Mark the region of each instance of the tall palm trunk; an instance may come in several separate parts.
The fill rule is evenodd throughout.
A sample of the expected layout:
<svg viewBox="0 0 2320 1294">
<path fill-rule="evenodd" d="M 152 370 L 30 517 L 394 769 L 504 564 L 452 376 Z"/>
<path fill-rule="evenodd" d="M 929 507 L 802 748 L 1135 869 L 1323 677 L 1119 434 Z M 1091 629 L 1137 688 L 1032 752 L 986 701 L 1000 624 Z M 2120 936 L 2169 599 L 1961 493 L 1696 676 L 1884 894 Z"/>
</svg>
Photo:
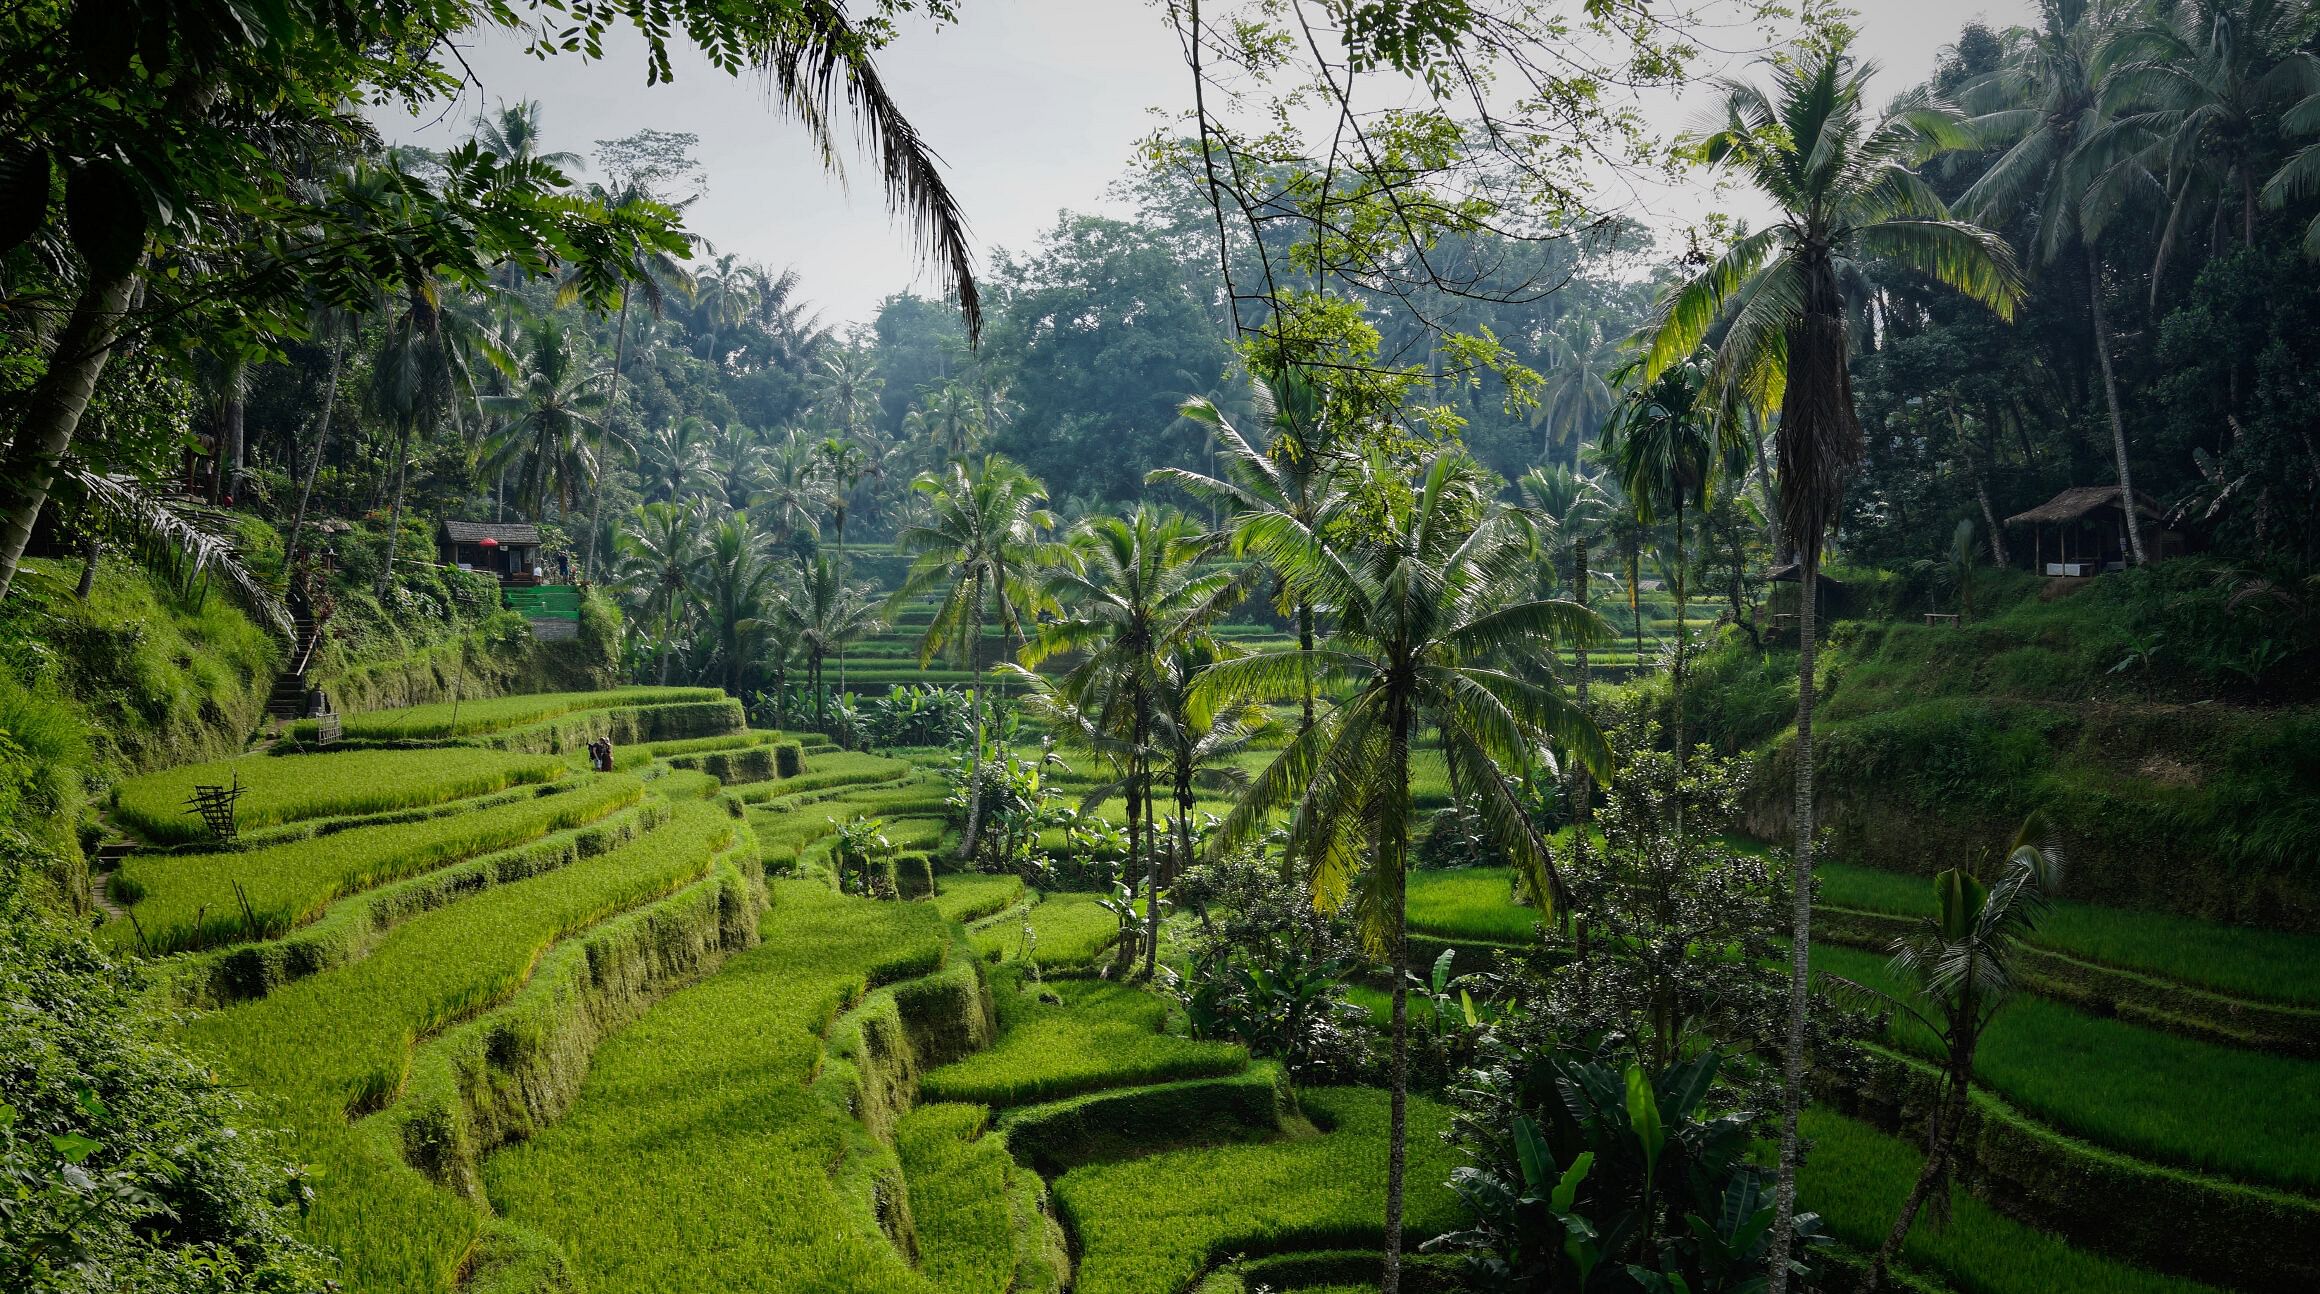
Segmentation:
<svg viewBox="0 0 2320 1294">
<path fill-rule="evenodd" d="M 1313 617 L 1311 604 L 1300 601 L 1295 608 L 1300 651 L 1300 664 L 1303 675 L 1302 704 L 1300 734 L 1310 730 L 1314 722 L 1315 692 L 1311 674 L 1312 655 L 1314 648 Z"/>
<path fill-rule="evenodd" d="M 981 635 L 983 590 L 981 576 L 976 576 L 973 594 L 974 602 L 968 645 L 973 670 L 970 702 L 974 724 L 973 744 L 971 748 L 967 810 L 960 855 L 961 860 L 971 860 L 974 856 L 981 816 L 980 771 L 984 739 L 982 642 Z"/>
<path fill-rule="evenodd" d="M 600 453 L 594 482 L 589 524 L 589 535 L 582 569 L 584 577 L 593 581 L 604 491 L 604 479 L 609 466 L 608 460 L 617 414 L 618 386 L 624 361 L 626 333 L 625 324 L 629 306 L 628 295 L 624 291 L 616 328 L 616 349 L 615 362 L 608 378 L 608 393 L 605 410 L 605 451 Z"/>
<path fill-rule="evenodd" d="M 1684 527 L 1685 519 L 1683 501 L 1679 491 L 1675 506 L 1675 638 L 1671 685 L 1674 725 L 1674 751 L 1676 767 L 1680 774 L 1686 766 L 1686 730 L 1684 700 L 1686 653 L 1687 577 L 1685 567 Z M 1681 812 L 1679 797 L 1678 820 L 1680 832 Z"/>
<path fill-rule="evenodd" d="M 1408 1093 L 1408 1029 L 1407 988 L 1409 973 L 1405 912 L 1410 726 L 1405 702 L 1395 700 L 1389 722 L 1387 786 L 1402 801 L 1401 828 L 1380 841 L 1380 864 L 1388 868 L 1389 887 L 1388 936 L 1392 980 L 1391 1003 L 1390 1115 L 1381 1294 L 1400 1294 Z"/>
<path fill-rule="evenodd" d="M 1139 754 L 1144 770 L 1148 862 L 1147 867 L 1144 972 L 1148 984 L 1156 976 L 1158 939 L 1161 915 L 1161 895 L 1164 854 L 1159 845 L 1153 817 L 1153 796 L 1150 784 L 1150 760 Z M 1140 751 L 1150 740 L 1150 723 L 1147 715 L 1148 703 L 1139 702 L 1137 743 Z"/>
<path fill-rule="evenodd" d="M 113 350 L 121 320 L 134 294 L 136 268 L 114 275 L 92 276 L 81 288 L 72 312 L 50 350 L 46 369 L 28 394 L 21 421 L 0 467 L 0 597 L 7 595 L 58 468 Z"/>
<path fill-rule="evenodd" d="M 226 503 L 232 499 L 244 469 L 246 451 L 245 368 L 237 361 L 227 370 L 220 412 L 217 471 L 213 474 L 211 502 Z"/>
<path fill-rule="evenodd" d="M 286 579 L 293 570 L 303 537 L 303 528 L 326 449 L 340 376 L 345 342 L 344 331 L 340 329 L 334 337 L 324 403 L 318 421 L 317 435 L 302 484 L 293 523 L 285 547 L 283 570 Z"/>
<path fill-rule="evenodd" d="M 404 501 L 411 426 L 406 420 L 398 433 L 395 469 L 393 479 L 389 534 L 384 563 L 373 594 L 383 599 L 392 580 L 393 565 L 398 547 L 400 520 Z"/>
<path fill-rule="evenodd" d="M 1574 590 L 1576 602 L 1583 608 L 1589 606 L 1589 550 L 1586 538 L 1581 536 L 1573 539 Z M 1576 675 L 1576 698 L 1581 712 L 1587 711 L 1591 670 L 1588 651 L 1583 640 L 1575 649 Z M 1575 782 L 1577 790 L 1575 814 L 1582 823 L 1591 819 L 1592 776 L 1582 764 L 1578 770 Z"/>
<path fill-rule="evenodd" d="M 2120 491 L 2120 505 L 2125 518 L 2133 564 L 2142 565 L 2146 560 L 2139 519 L 2135 506 L 2126 436 L 2110 351 L 2107 315 L 2103 301 L 2100 262 L 2089 247 L 2085 253 L 2087 267 L 2092 331 L 2112 435 L 2114 456 Z"/>
<path fill-rule="evenodd" d="M 1953 391 L 1947 401 L 1948 414 L 1960 448 L 1959 452 L 1971 475 L 1987 533 L 1992 559 L 2001 569 L 2010 563 L 2003 535 L 1988 492 L 1986 478 L 1981 459 L 1968 440 Z"/>
<path fill-rule="evenodd" d="M 1792 878 L 1790 1008 L 1783 1059 L 1783 1102 L 1775 1196 L 1775 1227 L 1768 1288 L 1776 1294 L 1785 1294 L 1789 1283 L 1788 1265 L 1793 1245 L 1799 1129 L 1804 1092 L 1808 1013 L 1814 820 L 1813 736 L 1819 547 L 1816 536 L 1800 546 L 1799 667 L 1796 755 L 1794 874 Z"/>
<path fill-rule="evenodd" d="M 1927 1157 L 1894 1224 L 1873 1259 L 1861 1288 L 1862 1294 L 1878 1294 L 1927 1200 L 1947 1181 L 1949 1168 L 1966 1111 L 1970 1090 L 1972 1049 L 1970 1038 L 1961 1046 L 1953 1046 L 1942 1098 L 1931 1116 Z"/>
</svg>

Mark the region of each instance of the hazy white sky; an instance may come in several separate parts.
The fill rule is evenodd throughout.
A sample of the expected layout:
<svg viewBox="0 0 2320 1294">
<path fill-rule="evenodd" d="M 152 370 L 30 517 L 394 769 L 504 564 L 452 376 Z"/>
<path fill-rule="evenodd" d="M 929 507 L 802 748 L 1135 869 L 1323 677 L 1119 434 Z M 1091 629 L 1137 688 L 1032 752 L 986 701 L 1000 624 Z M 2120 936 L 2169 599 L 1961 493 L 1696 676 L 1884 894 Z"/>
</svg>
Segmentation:
<svg viewBox="0 0 2320 1294">
<path fill-rule="evenodd" d="M 1103 210 L 1105 189 L 1126 170 L 1136 142 L 1186 105 L 1191 84 L 1162 10 L 1141 0 L 962 0 L 962 22 L 949 28 L 912 27 L 880 57 L 882 73 L 911 118 L 944 159 L 985 261 L 993 248 L 1029 249 L 1062 209 Z M 679 57 L 675 83 L 647 87 L 640 43 L 624 37 L 593 65 L 568 55 L 541 62 L 524 57 L 516 42 L 484 43 L 464 52 L 481 84 L 447 114 L 417 121 L 397 114 L 379 123 L 391 138 L 442 147 L 463 136 L 475 115 L 502 100 L 538 99 L 549 147 L 591 155 L 594 143 L 645 128 L 697 134 L 710 185 L 687 219 L 721 251 L 801 272 L 805 293 L 831 321 L 867 320 L 885 295 L 928 280 L 916 274 L 908 245 L 886 218 L 874 177 L 862 169 L 851 189 L 821 172 L 797 127 L 770 109 L 755 79 L 727 77 L 697 58 Z M 1920 79 L 1964 23 L 1977 16 L 1999 27 L 2029 19 L 2031 0 L 1858 0 L 1861 53 L 1881 65 L 1888 93 Z M 1698 104 L 1651 104 L 1652 116 L 1672 128 L 1689 123 Z"/>
</svg>

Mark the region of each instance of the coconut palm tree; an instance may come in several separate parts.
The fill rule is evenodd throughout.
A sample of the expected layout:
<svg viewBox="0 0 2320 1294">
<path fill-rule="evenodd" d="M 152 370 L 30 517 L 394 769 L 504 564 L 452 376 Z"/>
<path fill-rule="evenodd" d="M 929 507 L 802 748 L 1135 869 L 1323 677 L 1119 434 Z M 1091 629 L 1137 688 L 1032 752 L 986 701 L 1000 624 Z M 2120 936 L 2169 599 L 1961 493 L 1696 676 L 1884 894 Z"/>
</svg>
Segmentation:
<svg viewBox="0 0 2320 1294">
<path fill-rule="evenodd" d="M 714 481 L 727 507 L 737 510 L 748 508 L 765 481 L 767 450 L 757 430 L 734 420 L 717 429 L 710 445 L 709 459 Z"/>
<path fill-rule="evenodd" d="M 1515 484 L 1522 515 L 1529 520 L 1539 576 L 1535 589 L 1536 596 L 1550 596 L 1558 592 L 1556 570 L 1566 562 L 1570 571 L 1569 599 L 1582 606 L 1591 606 L 1590 544 L 1604 535 L 1615 504 L 1597 477 L 1561 464 L 1530 469 Z M 1591 664 L 1588 646 L 1583 642 L 1573 645 L 1574 698 L 1583 711 L 1590 701 Z M 1570 768 L 1568 792 L 1577 814 L 1583 820 L 1591 817 L 1592 791 L 1584 769 Z"/>
<path fill-rule="evenodd" d="M 966 458 L 979 447 L 987 431 L 983 406 L 975 391 L 963 381 L 950 381 L 925 392 L 905 419 L 904 434 L 936 450 L 945 461 Z"/>
<path fill-rule="evenodd" d="M 815 383 L 814 409 L 832 427 L 850 436 L 866 428 L 879 411 L 879 396 L 885 381 L 878 373 L 875 352 L 866 344 L 834 346 L 821 360 Z"/>
<path fill-rule="evenodd" d="M 806 545 L 799 545 L 800 536 L 813 541 L 819 539 L 821 514 L 829 502 L 831 490 L 819 444 L 794 427 L 781 440 L 766 451 L 758 484 L 749 505 L 763 516 L 776 542 L 796 545 L 802 567 Z"/>
<path fill-rule="evenodd" d="M 753 668 L 764 662 L 784 617 L 778 565 L 770 557 L 767 539 L 745 513 L 733 512 L 709 531 L 694 581 L 700 592 L 699 606 L 724 690 L 730 695 L 740 696 Z"/>
<path fill-rule="evenodd" d="M 1077 659 L 1054 688 L 1066 702 L 1123 740 L 1128 764 L 1129 898 L 1137 884 L 1133 869 L 1141 854 L 1145 861 L 1146 927 L 1143 950 L 1147 978 L 1156 971 L 1161 853 L 1153 836 L 1152 748 L 1156 738 L 1165 664 L 1171 655 L 1237 601 L 1242 588 L 1236 575 L 1203 566 L 1224 542 L 1179 513 L 1139 505 L 1127 517 L 1097 517 L 1080 523 L 1068 540 L 1068 557 L 1048 574 L 1043 594 L 1062 607 L 1059 618 L 1041 628 L 1019 655 L 1027 669 L 1064 654 Z"/>
<path fill-rule="evenodd" d="M 1191 824 L 1198 790 L 1241 792 L 1249 782 L 1248 772 L 1232 761 L 1274 730 L 1266 706 L 1254 698 L 1217 698 L 1198 689 L 1198 678 L 1211 667 L 1238 654 L 1216 637 L 1200 632 L 1165 655 L 1156 679 L 1152 750 L 1174 792 L 1175 858 L 1188 866 L 1195 850 Z"/>
<path fill-rule="evenodd" d="M 464 425 L 463 412 L 476 412 L 475 381 L 478 366 L 486 364 L 512 372 L 513 364 L 471 304 L 448 301 L 439 284 L 429 280 L 406 289 L 390 315 L 373 361 L 367 400 L 373 412 L 395 429 L 392 469 L 392 495 L 387 550 L 373 593 L 383 598 L 392 579 L 413 440 L 430 441 L 447 422 L 456 430 Z"/>
<path fill-rule="evenodd" d="M 2108 42 L 2101 59 L 2100 104 L 2111 117 L 2092 149 L 2112 166 L 2136 180 L 2154 178 L 2163 181 L 2167 214 L 2152 272 L 2154 292 L 2178 241 L 2207 218 L 2219 228 L 2237 223 L 2243 244 L 2254 246 L 2258 193 L 2275 161 L 2274 145 L 2283 111 L 2320 91 L 2320 59 L 2305 48 L 2316 28 L 2309 5 L 2291 0 L 2189 0 L 2142 16 Z"/>
<path fill-rule="evenodd" d="M 1248 548 L 1292 583 L 1300 600 L 1335 609 L 1338 630 L 1313 653 L 1287 648 L 1219 662 L 1201 676 L 1201 695 L 1218 698 L 1280 696 L 1317 678 L 1335 700 L 1250 783 L 1211 843 L 1219 851 L 1245 844 L 1286 810 L 1286 864 L 1301 872 L 1317 908 L 1353 907 L 1372 951 L 1392 966 L 1392 1048 L 1384 1291 L 1399 1289 L 1406 1138 L 1408 958 L 1403 904 L 1413 811 L 1409 779 L 1411 745 L 1424 728 L 1437 732 L 1458 798 L 1478 804 L 1483 825 L 1526 874 L 1543 912 L 1553 910 L 1561 891 L 1546 845 L 1508 781 L 1536 767 L 1548 748 L 1558 748 L 1601 777 L 1610 773 L 1610 751 L 1592 719 L 1530 669 L 1557 646 L 1604 635 L 1602 620 L 1574 603 L 1519 596 L 1526 537 L 1512 513 L 1489 510 L 1482 469 L 1462 455 L 1436 455 L 1413 488 L 1373 462 L 1358 488 L 1375 517 L 1348 541 L 1274 511 L 1251 521 Z"/>
<path fill-rule="evenodd" d="M 708 426 L 699 416 L 689 415 L 649 431 L 639 444 L 638 471 L 648 497 L 658 501 L 689 504 L 720 483 L 712 456 Z"/>
<path fill-rule="evenodd" d="M 2125 187 L 2143 175 L 2133 163 L 2106 167 L 2099 159 L 2119 150 L 2119 135 L 2107 137 L 2099 60 L 2131 11 L 2117 0 L 2041 0 L 2039 25 L 2010 31 L 2002 64 L 1967 90 L 1966 103 L 1978 112 L 1968 123 L 1985 144 L 2004 144 L 2004 152 L 1959 200 L 1958 207 L 1969 218 L 1995 227 L 2027 208 L 2035 225 L 2031 243 L 2038 264 L 2051 265 L 2074 255 L 2086 276 L 2092 340 L 2113 442 L 2114 464 L 2124 498 L 2133 492 L 2124 421 L 2112 359 L 2112 339 L 2105 302 L 2103 267 L 2096 245 L 2111 213 L 2126 205 Z M 2140 520 L 2128 509 L 2129 549 L 2138 565 L 2144 560 Z"/>
<path fill-rule="evenodd" d="M 699 507 L 669 501 L 643 504 L 615 538 L 621 562 L 619 580 L 638 600 L 641 617 L 659 623 L 658 683 L 669 683 L 670 660 L 678 625 L 691 608 L 703 558 L 704 518 Z"/>
<path fill-rule="evenodd" d="M 1907 996 L 1890 994 L 1841 977 L 1826 977 L 1835 987 L 1911 1018 L 1934 1039 L 1942 1069 L 1940 1091 L 1929 1118 L 1927 1157 L 1863 1284 L 1864 1294 L 1877 1294 L 1926 1201 L 1945 1188 L 1970 1096 L 1974 1054 L 1991 1021 L 2015 994 L 2017 957 L 2034 932 L 2060 882 L 2064 859 L 2045 816 L 2034 813 L 2017 833 L 1995 878 L 1987 881 L 1965 868 L 1947 868 L 1932 878 L 1937 912 L 1892 945 L 1891 975 L 1907 987 Z"/>
<path fill-rule="evenodd" d="M 485 448 L 485 465 L 495 471 L 516 470 L 516 502 L 537 520 L 551 498 L 568 517 L 577 497 L 599 477 L 602 461 L 599 447 L 606 432 L 600 388 L 601 365 L 591 363 L 583 343 L 551 315 L 529 330 L 524 360 L 512 392 L 480 397 L 482 410 L 504 420 Z"/>
<path fill-rule="evenodd" d="M 1344 462 L 1327 427 L 1321 389 L 1302 371 L 1292 368 L 1259 377 L 1252 401 L 1271 434 L 1263 450 L 1256 449 L 1215 404 L 1199 396 L 1180 405 L 1181 415 L 1214 430 L 1224 462 L 1224 475 L 1216 478 L 1173 467 L 1149 473 L 1147 483 L 1171 483 L 1204 500 L 1219 501 L 1235 509 L 1230 524 L 1236 553 L 1247 554 L 1252 538 L 1274 517 L 1318 533 L 1344 500 Z M 1277 574 L 1281 609 L 1295 618 L 1301 660 L 1313 659 L 1315 604 L 1295 594 L 1293 583 Z M 1309 680 L 1301 689 L 1301 731 L 1311 729 L 1315 715 L 1314 688 Z"/>
<path fill-rule="evenodd" d="M 2320 142 L 2304 146 L 2290 157 L 2267 181 L 2261 195 L 2267 206 L 2281 208 L 2320 192 Z M 2296 137 L 2320 136 L 2320 94 L 2313 94 L 2299 101 L 2281 115 L 2281 127 Z M 2306 257 L 2320 259 L 2320 215 L 2315 215 L 2305 228 L 2302 245 Z"/>
<path fill-rule="evenodd" d="M 1873 259 L 1916 270 L 2010 318 L 2021 291 L 2011 252 L 1996 234 L 1954 218 L 1912 168 L 1942 151 L 1974 143 L 1954 112 L 1914 95 L 1879 117 L 1866 107 L 1867 66 L 1856 65 L 1841 40 L 1800 60 L 1774 64 L 1772 91 L 1739 82 L 1722 82 L 1721 124 L 1697 142 L 1698 157 L 1710 167 L 1737 171 L 1777 205 L 1780 216 L 1745 236 L 1668 295 L 1648 336 L 1643 381 L 1691 358 L 1714 327 L 1725 325 L 1709 365 L 1709 395 L 1717 404 L 1781 410 L 1776 446 L 1783 528 L 1800 568 L 1799 668 L 1791 1002 L 1773 1244 L 1767 1274 L 1771 1294 L 1785 1294 L 1791 1275 L 1798 1123 L 1803 1099 L 1813 833 L 1812 720 L 1816 604 L 1821 547 L 1863 444 L 1847 371 L 1849 332 L 1840 280 L 1845 266 Z"/>
<path fill-rule="evenodd" d="M 1021 639 L 1025 620 L 1044 601 L 1033 579 L 1048 550 L 1043 538 L 1056 522 L 1045 508 L 1046 489 L 1014 462 L 992 454 L 971 471 L 964 463 L 952 462 L 943 474 L 921 473 L 911 488 L 927 501 L 927 514 L 897 532 L 896 548 L 914 560 L 887 604 L 889 611 L 939 588 L 942 596 L 920 642 L 919 661 L 923 667 L 944 650 L 953 650 L 972 672 L 971 699 L 975 728 L 970 758 L 968 807 L 960 857 L 972 858 L 981 821 L 980 773 L 984 738 L 983 690 L 986 668 L 983 634 L 986 615 L 994 616 L 1003 629 Z"/>
<path fill-rule="evenodd" d="M 1542 431 L 1540 462 L 1544 465 L 1556 443 L 1570 443 L 1575 467 L 1579 445 L 1599 428 L 1618 400 L 1609 380 L 1621 363 L 1620 351 L 1625 341 L 1593 316 L 1573 316 L 1564 320 L 1545 337 L 1543 360 L 1546 382 L 1531 422 Z"/>
<path fill-rule="evenodd" d="M 818 554 L 801 572 L 796 589 L 787 600 L 786 620 L 797 651 L 804 657 L 813 693 L 817 725 L 826 721 L 822 663 L 833 654 L 842 656 L 845 645 L 878 630 L 884 621 L 870 586 L 845 583 L 842 565 Z"/>
<path fill-rule="evenodd" d="M 1666 368 L 1648 383 L 1639 381 L 1639 365 L 1620 370 L 1619 381 L 1632 387 L 1602 431 L 1604 452 L 1638 522 L 1645 526 L 1658 525 L 1664 512 L 1672 522 L 1673 558 L 1669 572 L 1675 596 L 1676 627 L 1672 671 L 1675 761 L 1680 772 L 1687 758 L 1683 698 L 1688 600 L 1685 546 L 1687 509 L 1705 510 L 1720 480 L 1744 473 L 1750 442 L 1737 417 L 1713 404 L 1708 395 L 1712 357 L 1704 354 Z"/>
</svg>

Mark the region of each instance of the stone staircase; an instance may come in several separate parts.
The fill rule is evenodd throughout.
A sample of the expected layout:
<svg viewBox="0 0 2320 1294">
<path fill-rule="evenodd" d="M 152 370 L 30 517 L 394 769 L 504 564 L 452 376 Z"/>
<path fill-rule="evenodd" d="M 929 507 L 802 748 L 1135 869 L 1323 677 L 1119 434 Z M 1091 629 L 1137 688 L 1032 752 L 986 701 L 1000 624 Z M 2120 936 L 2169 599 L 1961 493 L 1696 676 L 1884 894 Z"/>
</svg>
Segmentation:
<svg viewBox="0 0 2320 1294">
<path fill-rule="evenodd" d="M 278 674 L 266 705 L 266 714 L 278 724 L 333 713 L 327 694 L 321 695 L 319 715 L 311 717 L 308 713 L 311 688 L 308 675 L 323 635 L 323 627 L 313 620 L 307 611 L 294 612 L 295 639 L 291 656 L 283 671 Z"/>
</svg>

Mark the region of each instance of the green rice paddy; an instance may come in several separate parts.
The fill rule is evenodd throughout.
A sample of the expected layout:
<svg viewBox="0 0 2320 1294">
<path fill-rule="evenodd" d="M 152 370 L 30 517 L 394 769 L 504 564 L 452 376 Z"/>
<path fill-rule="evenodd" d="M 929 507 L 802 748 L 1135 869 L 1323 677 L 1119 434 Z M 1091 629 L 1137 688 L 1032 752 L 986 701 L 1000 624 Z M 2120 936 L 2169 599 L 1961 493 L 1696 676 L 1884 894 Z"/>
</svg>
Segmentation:
<svg viewBox="0 0 2320 1294">
<path fill-rule="evenodd" d="M 419 761 L 397 752 L 359 751 L 275 757 L 249 757 L 173 768 L 128 780 L 116 789 L 113 806 L 123 821 L 145 839 L 163 844 L 206 840 L 210 833 L 202 817 L 188 807 L 198 785 L 241 786 L 234 817 L 239 828 L 247 831 L 320 817 L 372 813 L 437 804 L 563 776 L 568 767 L 562 759 L 480 750 L 445 750 Z"/>
<path fill-rule="evenodd" d="M 1062 980 L 1049 985 L 1024 984 L 1012 971 L 995 976 L 994 992 L 1002 1033 L 995 1045 L 924 1075 L 921 1091 L 925 1099 L 1005 1106 L 1055 1099 L 1097 1089 L 1236 1073 L 1248 1066 L 1248 1054 L 1238 1045 L 1190 1040 L 1163 1032 L 1170 1005 L 1139 988 L 1088 980 Z"/>
</svg>

